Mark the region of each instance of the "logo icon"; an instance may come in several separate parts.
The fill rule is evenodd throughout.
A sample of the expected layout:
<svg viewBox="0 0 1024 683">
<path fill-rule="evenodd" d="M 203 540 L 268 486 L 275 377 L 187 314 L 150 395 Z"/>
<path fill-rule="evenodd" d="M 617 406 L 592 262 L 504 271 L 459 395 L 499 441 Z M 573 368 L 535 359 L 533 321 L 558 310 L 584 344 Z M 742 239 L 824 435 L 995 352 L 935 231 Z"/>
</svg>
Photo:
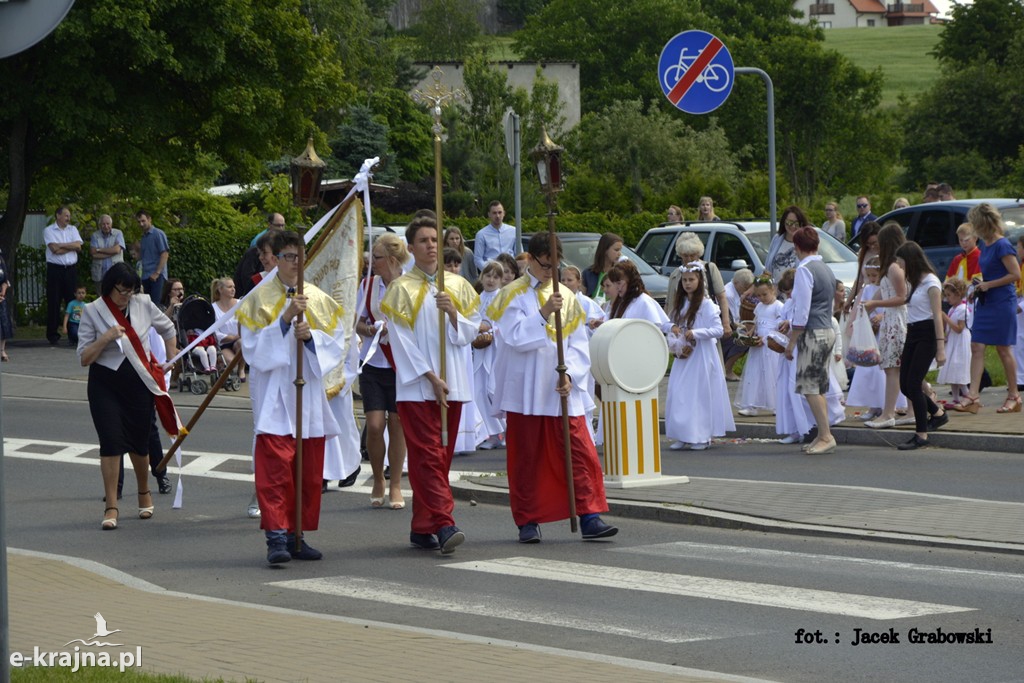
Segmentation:
<svg viewBox="0 0 1024 683">
<path fill-rule="evenodd" d="M 94 640 L 88 641 L 81 639 L 74 639 L 65 644 L 65 648 L 72 643 L 80 643 L 84 646 L 107 647 L 119 647 L 124 645 L 120 643 L 102 642 L 94 639 L 101 638 L 105 638 L 115 633 L 121 632 L 121 629 L 108 630 L 106 622 L 101 613 L 97 612 L 94 616 L 96 623 L 96 632 L 90 637 Z"/>
</svg>

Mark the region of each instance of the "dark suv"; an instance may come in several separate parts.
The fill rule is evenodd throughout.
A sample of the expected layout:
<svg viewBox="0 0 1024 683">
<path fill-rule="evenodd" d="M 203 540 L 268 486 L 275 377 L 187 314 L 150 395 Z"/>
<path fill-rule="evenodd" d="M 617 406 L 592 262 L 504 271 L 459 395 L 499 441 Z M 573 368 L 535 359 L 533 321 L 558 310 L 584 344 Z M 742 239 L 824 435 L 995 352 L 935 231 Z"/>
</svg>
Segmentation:
<svg viewBox="0 0 1024 683">
<path fill-rule="evenodd" d="M 960 251 L 956 230 L 959 225 L 965 222 L 968 211 L 975 205 L 985 202 L 992 204 L 1002 215 L 1008 236 L 1014 241 L 1024 225 L 1024 199 L 990 198 L 986 199 L 954 200 L 921 204 L 890 211 L 879 218 L 878 223 L 883 225 L 890 220 L 898 222 L 903 228 L 908 240 L 917 242 L 922 248 L 940 276 L 945 274 L 952 260 Z M 849 245 L 856 251 L 860 246 L 855 238 Z"/>
</svg>

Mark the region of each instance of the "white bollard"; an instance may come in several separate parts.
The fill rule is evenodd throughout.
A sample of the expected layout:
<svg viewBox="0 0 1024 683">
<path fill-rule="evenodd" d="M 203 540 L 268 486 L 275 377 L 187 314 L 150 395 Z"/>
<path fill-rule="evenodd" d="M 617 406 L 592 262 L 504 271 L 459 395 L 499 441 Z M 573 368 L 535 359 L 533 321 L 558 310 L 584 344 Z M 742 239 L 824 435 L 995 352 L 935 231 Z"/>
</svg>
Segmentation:
<svg viewBox="0 0 1024 683">
<path fill-rule="evenodd" d="M 661 465 L 658 389 L 668 363 L 668 347 L 663 333 L 652 323 L 645 320 L 616 319 L 602 323 L 590 340 L 591 369 L 601 388 L 601 404 L 604 442 L 604 471 L 606 488 L 620 488 L 689 482 L 686 476 L 662 476 Z"/>
</svg>

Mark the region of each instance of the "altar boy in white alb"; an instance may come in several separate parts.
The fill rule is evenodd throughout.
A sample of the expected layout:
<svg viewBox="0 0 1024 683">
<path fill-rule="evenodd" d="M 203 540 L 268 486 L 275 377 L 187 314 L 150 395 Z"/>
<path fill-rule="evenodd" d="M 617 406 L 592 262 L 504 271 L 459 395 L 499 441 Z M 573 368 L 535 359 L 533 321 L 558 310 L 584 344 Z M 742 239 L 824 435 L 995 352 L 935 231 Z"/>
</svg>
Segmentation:
<svg viewBox="0 0 1024 683">
<path fill-rule="evenodd" d="M 322 554 L 303 542 L 298 550 L 295 535 L 295 460 L 297 355 L 300 341 L 303 354 L 302 442 L 303 446 L 302 489 L 302 532 L 316 530 L 319 521 L 325 437 L 339 434 L 339 427 L 329 407 L 323 383 L 325 374 L 343 361 L 342 308 L 327 294 L 307 283 L 301 296 L 296 293 L 299 269 L 299 253 L 304 247 L 298 234 L 288 231 L 274 235 L 272 246 L 278 261 L 277 276 L 248 295 L 237 315 L 241 328 L 243 353 L 251 368 L 250 381 L 256 438 L 255 451 L 255 481 L 261 514 L 261 527 L 266 533 L 268 563 L 279 564 L 293 559 L 318 560 Z M 295 320 L 299 313 L 304 313 L 302 323 Z"/>
</svg>

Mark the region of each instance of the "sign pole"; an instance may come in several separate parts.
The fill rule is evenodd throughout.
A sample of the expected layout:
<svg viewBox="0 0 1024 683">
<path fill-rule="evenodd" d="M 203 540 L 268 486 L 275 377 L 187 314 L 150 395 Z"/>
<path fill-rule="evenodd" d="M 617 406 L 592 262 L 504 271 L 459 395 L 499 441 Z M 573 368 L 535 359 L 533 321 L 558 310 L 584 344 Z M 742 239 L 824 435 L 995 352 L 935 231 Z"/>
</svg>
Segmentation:
<svg viewBox="0 0 1024 683">
<path fill-rule="evenodd" d="M 773 82 L 768 74 L 760 68 L 752 67 L 736 67 L 735 74 L 754 74 L 760 76 L 766 85 L 767 113 L 767 144 L 769 187 L 769 216 L 771 234 L 775 234 L 777 230 L 777 200 L 776 175 L 775 123 Z"/>
</svg>

